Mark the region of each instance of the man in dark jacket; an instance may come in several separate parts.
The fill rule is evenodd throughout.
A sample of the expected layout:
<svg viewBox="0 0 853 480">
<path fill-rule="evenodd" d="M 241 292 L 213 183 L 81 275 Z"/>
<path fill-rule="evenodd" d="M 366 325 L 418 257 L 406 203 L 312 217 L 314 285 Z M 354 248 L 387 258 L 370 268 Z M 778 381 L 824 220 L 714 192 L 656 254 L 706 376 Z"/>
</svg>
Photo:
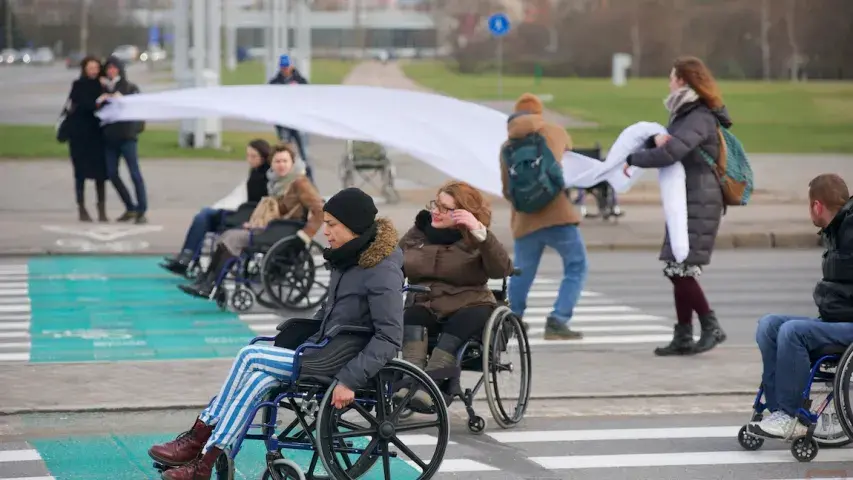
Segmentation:
<svg viewBox="0 0 853 480">
<path fill-rule="evenodd" d="M 279 59 L 279 72 L 267 83 L 277 85 L 308 84 L 308 82 L 292 64 L 289 55 L 283 53 Z M 279 140 L 286 142 L 291 140 L 296 143 L 299 154 L 306 166 L 306 174 L 313 183 L 312 170 L 310 164 L 307 158 L 302 136 L 297 130 L 292 129 L 282 126 L 276 126 L 276 130 Z"/>
<path fill-rule="evenodd" d="M 116 221 L 125 222 L 133 220 L 138 224 L 146 223 L 147 199 L 145 186 L 139 164 L 137 140 L 139 135 L 144 129 L 144 122 L 127 121 L 107 124 L 103 127 L 108 175 L 122 201 L 125 205 L 126 211 Z M 135 94 L 140 92 L 139 88 L 128 80 L 124 65 L 117 57 L 110 57 L 105 64 L 105 78 L 103 82 L 105 93 L 102 98 L 106 99 Z M 121 156 L 125 159 L 136 193 L 136 203 L 135 205 L 119 174 L 119 165 Z"/>
<path fill-rule="evenodd" d="M 797 419 L 797 410 L 802 404 L 802 394 L 808 381 L 812 359 L 822 350 L 831 347 L 845 348 L 853 343 L 853 202 L 846 184 L 837 174 L 823 174 L 813 179 L 809 185 L 810 212 L 813 223 L 820 228 L 825 247 L 822 266 L 822 278 L 815 287 L 813 295 L 819 314 L 817 319 L 777 315 L 768 315 L 760 319 L 756 336 L 763 361 L 763 374 L 762 381 L 767 407 L 772 413 L 761 421 L 751 423 L 749 429 L 753 434 L 775 438 L 796 438 L 806 435 L 807 427 Z"/>
</svg>

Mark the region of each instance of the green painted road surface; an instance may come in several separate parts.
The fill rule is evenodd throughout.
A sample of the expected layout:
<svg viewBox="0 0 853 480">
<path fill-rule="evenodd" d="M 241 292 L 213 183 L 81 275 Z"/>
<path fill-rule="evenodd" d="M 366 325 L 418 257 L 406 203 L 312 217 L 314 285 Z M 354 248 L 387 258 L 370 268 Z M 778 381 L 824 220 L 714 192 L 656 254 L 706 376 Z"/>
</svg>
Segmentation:
<svg viewBox="0 0 853 480">
<path fill-rule="evenodd" d="M 213 302 L 188 296 L 176 287 L 187 280 L 174 276 L 157 266 L 160 257 L 60 257 L 31 258 L 23 265 L 0 265 L 0 361 L 28 361 L 34 363 L 188 359 L 231 357 L 254 337 L 257 325 L 232 312 L 221 311 Z M 263 327 L 268 333 L 281 320 L 276 315 L 266 313 Z"/>
<path fill-rule="evenodd" d="M 174 434 L 160 435 L 128 435 L 82 436 L 29 441 L 29 445 L 40 455 L 49 476 L 32 477 L 46 480 L 51 477 L 57 480 L 121 480 L 160 479 L 159 475 L 146 451 L 153 445 L 174 439 Z M 235 479 L 258 480 L 264 471 L 265 448 L 261 441 L 246 441 L 235 461 L 236 472 Z M 392 459 L 392 478 L 402 480 L 416 479 L 419 472 L 401 459 Z M 306 472 L 311 462 L 312 451 L 286 450 L 286 456 L 300 465 Z M 379 480 L 383 478 L 381 460 L 361 479 L 370 480 Z M 321 469 L 317 473 L 326 473 Z M 1 473 L 0 478 L 5 478 Z"/>
</svg>

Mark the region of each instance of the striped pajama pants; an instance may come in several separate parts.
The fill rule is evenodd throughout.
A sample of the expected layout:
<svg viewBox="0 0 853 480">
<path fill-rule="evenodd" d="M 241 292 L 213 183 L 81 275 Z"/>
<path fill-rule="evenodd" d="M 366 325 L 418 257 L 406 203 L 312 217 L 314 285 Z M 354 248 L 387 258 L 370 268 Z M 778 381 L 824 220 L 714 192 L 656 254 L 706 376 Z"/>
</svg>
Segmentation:
<svg viewBox="0 0 853 480">
<path fill-rule="evenodd" d="M 269 345 L 249 345 L 241 349 L 220 392 L 200 415 L 201 421 L 214 428 L 211 436 L 204 448 L 205 452 L 213 446 L 224 450 L 231 447 L 246 424 L 252 421 L 250 415 L 255 405 L 261 402 L 271 389 L 291 380 L 294 357 L 294 351 Z"/>
</svg>

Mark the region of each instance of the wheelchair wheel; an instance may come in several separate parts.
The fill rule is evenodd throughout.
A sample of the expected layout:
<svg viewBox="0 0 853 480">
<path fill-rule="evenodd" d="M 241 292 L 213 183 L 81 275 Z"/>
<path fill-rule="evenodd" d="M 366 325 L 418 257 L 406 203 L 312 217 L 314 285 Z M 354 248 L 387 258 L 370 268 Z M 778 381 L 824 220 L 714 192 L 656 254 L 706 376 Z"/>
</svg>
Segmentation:
<svg viewBox="0 0 853 480">
<path fill-rule="evenodd" d="M 228 451 L 224 451 L 218 458 L 215 464 L 214 463 L 213 479 L 218 480 L 235 480 L 235 468 L 234 461 L 229 456 Z"/>
<path fill-rule="evenodd" d="M 295 310 L 308 310 L 321 304 L 328 294 L 328 285 L 318 279 L 316 274 L 319 267 L 314 263 L 314 256 L 323 249 L 315 242 L 295 255 L 284 253 L 287 244 L 293 240 L 295 236 L 290 236 L 277 241 L 264 255 L 260 268 L 260 274 L 265 294 L 276 308 Z"/>
<path fill-rule="evenodd" d="M 431 479 L 439 471 L 449 440 L 449 421 L 448 412 L 441 392 L 433 380 L 422 371 L 408 362 L 392 359 L 380 371 L 368 387 L 356 393 L 357 401 L 342 410 L 338 410 L 331 404 L 332 394 L 337 381 L 329 387 L 320 406 L 317 423 L 317 449 L 324 468 L 333 478 L 351 480 L 356 478 L 341 460 L 345 461 L 347 456 L 356 456 L 355 466 L 372 464 L 381 460 L 381 474 L 385 480 L 411 475 L 411 467 L 420 471 L 417 480 Z M 421 390 L 427 393 L 436 408 L 430 419 L 410 422 L 401 422 L 399 417 L 411 398 L 411 394 L 397 406 L 392 401 L 393 392 L 397 391 L 398 379 L 408 383 L 411 392 Z M 418 455 L 424 450 L 423 445 L 408 447 L 397 435 L 433 428 L 436 441 L 433 451 L 427 462 Z M 404 457 L 409 466 L 391 460 L 397 457 Z M 341 447 L 343 441 L 352 442 L 354 448 Z M 364 403 L 374 403 L 374 408 L 369 412 Z M 344 415 L 349 413 L 361 418 L 345 419 Z"/>
<path fill-rule="evenodd" d="M 845 446 L 851 443 L 850 437 L 845 432 L 841 425 L 843 421 L 835 406 L 834 402 L 830 402 L 819 418 L 813 434 L 814 439 L 820 447 L 840 447 Z M 826 400 L 827 396 L 832 394 L 833 384 L 819 384 L 815 383 L 812 387 L 810 394 L 812 405 L 820 405 Z"/>
<path fill-rule="evenodd" d="M 306 477 L 300 467 L 294 462 L 287 459 L 277 459 L 268 466 L 266 471 L 261 475 L 261 480 L 306 480 Z"/>
<path fill-rule="evenodd" d="M 833 402 L 841 427 L 848 438 L 853 438 L 853 404 L 851 404 L 851 377 L 853 377 L 853 344 L 847 349 L 838 362 L 833 387 L 834 397 Z"/>
<path fill-rule="evenodd" d="M 483 334 L 483 349 L 485 386 L 488 404 L 494 419 L 500 427 L 505 429 L 513 427 L 521 421 L 528 405 L 531 388 L 531 355 L 527 335 L 521 323 L 508 307 L 500 306 L 492 313 Z M 510 380 L 513 376 L 517 377 L 517 385 L 500 385 L 504 379 Z"/>
</svg>

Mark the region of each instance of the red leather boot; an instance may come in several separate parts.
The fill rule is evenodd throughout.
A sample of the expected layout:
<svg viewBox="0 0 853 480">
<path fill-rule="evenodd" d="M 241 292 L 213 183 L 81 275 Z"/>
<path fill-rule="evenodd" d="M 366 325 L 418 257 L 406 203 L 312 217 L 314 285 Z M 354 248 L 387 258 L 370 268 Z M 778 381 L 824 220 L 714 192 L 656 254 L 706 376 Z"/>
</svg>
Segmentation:
<svg viewBox="0 0 853 480">
<path fill-rule="evenodd" d="M 153 446 L 149 450 L 149 456 L 157 462 L 169 467 L 175 467 L 184 465 L 194 460 L 198 457 L 213 431 L 213 427 L 207 426 L 198 418 L 192 428 L 188 431 L 181 434 L 174 440 L 166 443 Z"/>
<path fill-rule="evenodd" d="M 222 453 L 221 449 L 212 446 L 205 454 L 198 457 L 192 462 L 177 468 L 166 470 L 161 477 L 164 480 L 211 480 L 212 472 L 218 458 Z"/>
</svg>

